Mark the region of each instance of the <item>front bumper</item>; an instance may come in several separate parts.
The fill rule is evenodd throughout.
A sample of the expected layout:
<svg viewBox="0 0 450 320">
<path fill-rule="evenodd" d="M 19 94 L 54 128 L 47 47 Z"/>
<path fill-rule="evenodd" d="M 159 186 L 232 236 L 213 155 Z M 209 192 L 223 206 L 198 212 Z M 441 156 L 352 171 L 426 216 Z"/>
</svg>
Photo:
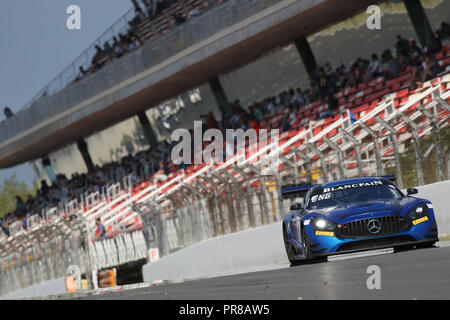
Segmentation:
<svg viewBox="0 0 450 320">
<path fill-rule="evenodd" d="M 313 256 L 328 256 L 338 254 L 380 249 L 406 245 L 425 243 L 435 241 L 439 241 L 437 227 L 434 217 L 430 217 L 428 220 L 412 226 L 404 231 L 378 236 L 372 236 L 353 238 L 344 238 L 335 233 L 325 232 L 317 232 L 310 226 L 306 226 L 305 230 L 309 240 L 311 252 Z"/>
</svg>

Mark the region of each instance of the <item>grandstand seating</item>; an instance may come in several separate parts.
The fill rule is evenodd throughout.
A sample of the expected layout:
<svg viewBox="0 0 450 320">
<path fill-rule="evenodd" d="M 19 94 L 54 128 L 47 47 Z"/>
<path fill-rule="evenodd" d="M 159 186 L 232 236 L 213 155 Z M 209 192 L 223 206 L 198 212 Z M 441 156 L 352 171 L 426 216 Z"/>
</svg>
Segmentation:
<svg viewBox="0 0 450 320">
<path fill-rule="evenodd" d="M 388 101 L 396 109 L 407 107 L 403 112 L 409 116 L 420 117 L 416 111 L 416 106 L 421 103 L 426 104 L 432 100 L 431 92 L 419 100 L 415 99 L 432 86 L 436 86 L 440 80 L 442 93 L 450 91 L 450 84 L 448 72 L 450 67 L 450 44 L 444 47 L 439 53 L 435 54 L 435 58 L 445 70 L 444 75 L 432 81 L 425 82 L 413 91 L 406 87 L 412 73 L 408 70 L 400 74 L 395 78 L 387 81 L 382 77 L 373 80 L 366 84 L 362 83 L 355 87 L 345 88 L 336 93 L 335 97 L 339 102 L 339 113 L 319 120 L 319 114 L 329 109 L 328 105 L 320 101 L 301 106 L 297 113 L 297 124 L 287 132 L 281 132 L 280 144 L 285 153 L 289 153 L 294 145 L 298 148 L 305 143 L 307 134 L 312 133 L 313 137 L 317 139 L 317 145 L 323 145 L 322 137 L 332 138 L 338 133 L 336 124 L 347 120 L 348 114 L 344 112 L 349 109 L 355 120 L 365 119 L 370 126 L 376 123 L 375 115 L 371 115 L 372 111 L 384 101 Z M 140 201 L 168 192 L 183 180 L 192 182 L 198 176 L 201 171 L 207 170 L 207 165 L 190 165 L 183 171 L 173 171 L 169 174 L 168 181 L 153 185 L 147 180 L 142 180 L 132 188 L 124 181 L 122 190 L 120 184 L 114 185 L 105 190 L 86 196 L 83 202 L 78 205 L 73 201 L 66 204 L 64 210 L 64 215 L 68 216 L 79 209 L 93 227 L 95 223 L 95 218 L 101 216 L 103 223 L 107 229 L 107 238 L 115 237 L 120 231 L 132 232 L 143 228 L 143 223 L 137 214 L 131 210 L 131 204 Z M 284 110 L 261 123 L 261 128 L 278 128 L 280 120 L 283 116 Z M 172 10 L 186 10 L 199 5 L 204 1 L 187 1 L 173 6 L 166 14 Z M 404 141 L 411 138 L 407 126 L 399 122 L 397 127 L 400 140 Z M 347 170 L 355 169 L 356 164 L 349 160 L 346 164 Z M 392 155 L 392 148 L 388 148 L 382 152 L 384 157 Z M 450 112 L 442 112 L 439 120 L 448 118 Z M 353 134 L 357 136 L 367 134 L 358 128 Z M 257 188 L 261 182 L 257 180 L 252 182 L 251 186 Z M 354 156 L 355 150 L 346 156 L 347 160 Z M 419 123 L 426 123 L 427 119 L 423 115 Z M 314 161 L 319 157 L 313 154 L 309 157 Z M 419 134 L 425 134 L 426 129 L 422 128 Z M 409 106 L 410 99 L 414 99 L 415 103 Z M 384 109 L 379 116 L 385 116 Z M 235 171 L 231 170 L 232 175 L 236 175 Z M 230 170 L 231 166 L 225 167 Z"/>
<path fill-rule="evenodd" d="M 357 120 L 366 117 L 385 99 L 397 109 L 407 107 L 403 112 L 409 116 L 413 116 L 416 111 L 415 107 L 420 103 L 426 103 L 432 100 L 431 92 L 410 106 L 408 106 L 408 101 L 425 92 L 442 80 L 441 88 L 442 92 L 450 92 L 450 83 L 448 75 L 427 82 L 415 90 L 410 90 L 404 87 L 408 80 L 409 74 L 401 74 L 395 79 L 386 81 L 382 78 L 375 79 L 367 85 L 361 85 L 356 88 L 347 88 L 336 94 L 337 98 L 341 99 L 341 110 L 350 109 Z M 96 216 L 102 216 L 109 238 L 116 236 L 120 230 L 130 232 L 142 229 L 143 225 L 138 215 L 129 209 L 132 202 L 138 202 L 169 191 L 183 180 L 192 182 L 201 169 L 207 169 L 205 164 L 190 166 L 184 171 L 170 173 L 168 181 L 163 184 L 151 185 L 149 181 L 142 181 L 130 190 L 120 192 L 114 199 L 106 200 L 98 200 L 97 204 L 89 210 L 85 207 L 84 214 L 93 225 Z M 325 137 L 331 138 L 337 134 L 337 128 L 333 126 L 338 121 L 345 121 L 347 115 L 335 115 L 316 121 L 319 112 L 326 110 L 327 105 L 318 102 L 301 107 L 297 115 L 300 120 L 298 126 L 287 132 L 281 133 L 280 146 L 287 145 L 283 152 L 288 153 L 292 146 L 299 147 L 305 143 L 307 130 L 305 123 L 310 123 L 314 138 L 319 136 L 318 145 L 324 144 L 320 138 Z M 398 124 L 398 133 L 401 141 L 406 141 L 412 137 L 404 124 Z M 268 121 L 267 128 L 275 128 L 280 115 L 276 115 Z M 437 54 L 444 66 L 450 48 L 446 46 L 446 55 Z M 393 154 L 392 148 L 387 148 L 381 156 L 386 157 Z M 355 169 L 356 164 L 349 161 L 345 167 L 350 170 Z M 440 119 L 449 118 L 450 112 L 440 113 Z M 366 134 L 359 129 L 354 132 L 356 136 Z M 252 187 L 258 187 L 261 181 L 257 180 L 252 183 Z M 375 115 L 372 115 L 368 123 L 375 123 Z M 288 141 L 292 141 L 294 137 L 295 143 L 287 147 Z M 354 156 L 355 150 L 346 157 L 348 159 Z M 428 120 L 423 116 L 420 123 L 424 123 Z M 424 128 L 418 134 L 426 134 Z M 317 160 L 317 156 L 311 156 L 312 160 Z M 384 117 L 384 110 L 379 114 Z M 416 114 L 416 118 L 421 116 Z M 228 170 L 232 166 L 227 166 Z"/>
</svg>

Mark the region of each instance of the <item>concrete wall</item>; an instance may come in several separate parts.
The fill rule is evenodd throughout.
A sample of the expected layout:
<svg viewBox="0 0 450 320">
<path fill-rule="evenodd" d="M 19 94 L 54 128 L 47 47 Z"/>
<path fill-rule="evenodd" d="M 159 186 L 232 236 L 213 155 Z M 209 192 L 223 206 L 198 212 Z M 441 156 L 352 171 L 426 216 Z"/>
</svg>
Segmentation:
<svg viewBox="0 0 450 320">
<path fill-rule="evenodd" d="M 275 266 L 288 263 L 282 238 L 282 230 L 281 223 L 270 225 L 234 234 L 211 239 L 202 242 L 181 250 L 143 267 L 144 281 L 149 282 L 160 280 L 179 280 L 218 276 L 231 273 L 239 273 L 257 269 L 266 266 Z M 419 187 L 419 193 L 417 197 L 429 199 L 433 203 L 440 235 L 450 233 L 450 209 L 448 197 L 450 193 L 450 181 Z"/>
<path fill-rule="evenodd" d="M 1 299 L 24 299 L 29 298 L 42 297 L 59 294 L 63 294 L 67 292 L 65 282 L 65 277 L 49 281 L 22 289 L 12 293 L 4 297 L 1 297 Z"/>
<path fill-rule="evenodd" d="M 430 200 L 433 204 L 435 214 L 437 222 L 439 234 L 450 234 L 450 198 L 449 200 L 450 192 L 450 180 L 446 181 L 428 185 L 426 186 L 418 187 L 419 192 L 417 195 L 418 198 L 422 198 Z"/>
<path fill-rule="evenodd" d="M 191 279 L 208 276 L 209 277 L 222 275 L 233 272 L 245 271 L 253 267 L 272 266 L 275 264 L 284 264 L 288 263 L 281 234 L 282 227 L 280 222 L 272 225 L 261 227 L 246 231 L 207 240 L 181 250 L 143 267 L 144 281 L 149 282 L 161 280 L 176 280 Z"/>
</svg>

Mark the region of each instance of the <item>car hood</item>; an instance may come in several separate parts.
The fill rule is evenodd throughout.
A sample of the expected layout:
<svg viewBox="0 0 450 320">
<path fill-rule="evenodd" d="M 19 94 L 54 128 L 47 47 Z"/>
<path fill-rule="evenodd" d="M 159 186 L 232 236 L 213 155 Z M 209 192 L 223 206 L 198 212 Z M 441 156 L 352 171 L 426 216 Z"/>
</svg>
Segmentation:
<svg viewBox="0 0 450 320">
<path fill-rule="evenodd" d="M 367 214 L 385 213 L 392 214 L 401 214 L 411 206 L 411 199 L 403 198 L 404 199 L 381 200 L 346 204 L 320 209 L 314 209 L 308 210 L 308 214 L 310 213 L 314 215 L 322 215 L 333 221 L 338 222 L 346 218 L 350 218 L 356 216 L 361 216 Z"/>
</svg>

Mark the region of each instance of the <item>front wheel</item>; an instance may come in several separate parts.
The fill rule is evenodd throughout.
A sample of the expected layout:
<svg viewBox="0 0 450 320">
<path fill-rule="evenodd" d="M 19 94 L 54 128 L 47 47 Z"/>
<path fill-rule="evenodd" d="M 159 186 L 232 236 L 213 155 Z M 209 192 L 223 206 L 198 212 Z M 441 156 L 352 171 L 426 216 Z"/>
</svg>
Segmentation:
<svg viewBox="0 0 450 320">
<path fill-rule="evenodd" d="M 296 265 L 301 261 L 296 258 L 297 254 L 297 250 L 293 244 L 289 241 L 289 239 L 286 227 L 283 223 L 283 238 L 285 246 L 286 252 L 288 259 L 291 264 L 291 266 L 295 266 Z"/>
<path fill-rule="evenodd" d="M 302 226 L 302 241 L 304 254 L 305 260 L 306 263 L 325 262 L 329 259 L 325 256 L 315 257 L 313 259 L 310 245 L 310 241 L 308 237 L 304 228 Z"/>
</svg>

